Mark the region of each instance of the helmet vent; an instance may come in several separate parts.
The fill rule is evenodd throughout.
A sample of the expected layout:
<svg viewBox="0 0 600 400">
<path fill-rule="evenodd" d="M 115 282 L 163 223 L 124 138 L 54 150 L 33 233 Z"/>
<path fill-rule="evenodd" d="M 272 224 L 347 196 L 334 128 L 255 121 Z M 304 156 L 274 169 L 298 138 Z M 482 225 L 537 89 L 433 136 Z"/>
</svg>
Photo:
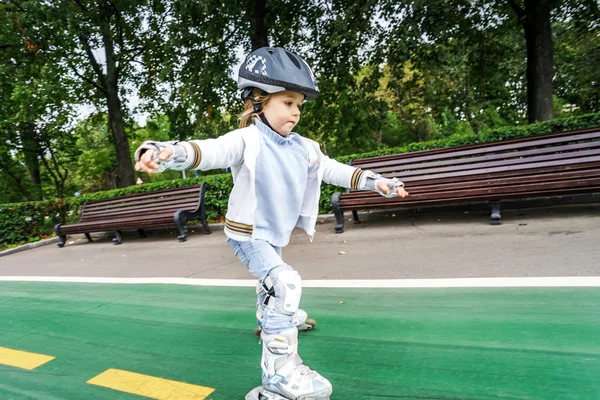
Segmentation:
<svg viewBox="0 0 600 400">
<path fill-rule="evenodd" d="M 299 62 L 294 54 L 286 50 L 285 52 L 290 59 L 298 69 L 301 69 L 301 66 Z"/>
</svg>

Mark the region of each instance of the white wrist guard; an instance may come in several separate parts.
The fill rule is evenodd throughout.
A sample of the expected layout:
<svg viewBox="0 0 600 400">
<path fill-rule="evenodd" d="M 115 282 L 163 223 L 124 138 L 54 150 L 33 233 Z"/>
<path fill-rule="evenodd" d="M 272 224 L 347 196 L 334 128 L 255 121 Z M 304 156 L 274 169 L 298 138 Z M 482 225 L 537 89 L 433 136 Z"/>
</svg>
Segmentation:
<svg viewBox="0 0 600 400">
<path fill-rule="evenodd" d="M 179 166 L 187 161 L 187 153 L 184 146 L 177 142 L 178 141 L 167 142 L 146 141 L 139 146 L 134 155 L 135 161 L 138 162 L 143 153 L 148 150 L 154 150 L 153 161 L 159 165 L 159 168 L 152 173 L 159 173 L 170 168 Z M 160 160 L 159 155 L 166 147 L 170 147 L 174 153 L 170 157 L 165 160 Z"/>
<path fill-rule="evenodd" d="M 371 171 L 366 170 L 363 177 L 364 183 L 359 188 L 363 190 L 371 190 L 376 192 L 382 196 L 388 198 L 392 198 L 398 196 L 395 188 L 404 186 L 403 182 L 396 178 L 389 179 L 382 176 Z M 378 184 L 380 182 L 386 184 L 389 190 L 389 194 L 386 194 L 379 189 Z"/>
</svg>

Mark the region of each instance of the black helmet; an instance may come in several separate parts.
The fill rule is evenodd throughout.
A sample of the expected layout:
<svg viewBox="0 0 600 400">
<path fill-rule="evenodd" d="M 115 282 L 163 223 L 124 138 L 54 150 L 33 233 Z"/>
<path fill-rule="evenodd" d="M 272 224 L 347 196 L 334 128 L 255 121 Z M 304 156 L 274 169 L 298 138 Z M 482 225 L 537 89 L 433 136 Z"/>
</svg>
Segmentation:
<svg viewBox="0 0 600 400">
<path fill-rule="evenodd" d="M 286 90 L 298 92 L 304 95 L 306 100 L 316 99 L 320 95 L 316 80 L 310 68 L 302 58 L 282 48 L 263 47 L 250 53 L 240 67 L 238 78 L 238 88 L 243 90 L 242 99 L 247 98 L 251 92 L 251 88 L 259 88 L 268 93 L 274 93 Z"/>
</svg>

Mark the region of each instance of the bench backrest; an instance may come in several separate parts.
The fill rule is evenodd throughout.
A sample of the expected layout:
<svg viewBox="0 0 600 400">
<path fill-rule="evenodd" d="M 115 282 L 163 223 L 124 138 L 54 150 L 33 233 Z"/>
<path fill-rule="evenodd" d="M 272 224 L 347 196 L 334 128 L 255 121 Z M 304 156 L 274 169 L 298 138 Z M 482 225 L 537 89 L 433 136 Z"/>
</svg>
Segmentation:
<svg viewBox="0 0 600 400">
<path fill-rule="evenodd" d="M 354 160 L 351 165 L 365 169 L 370 169 L 388 177 L 396 176 L 405 182 L 417 182 L 421 185 L 436 184 L 472 179 L 484 179 L 496 176 L 523 176 L 537 174 L 551 173 L 558 168 L 567 171 L 595 168 L 600 169 L 600 128 L 557 133 L 532 137 L 448 148 Z"/>
<path fill-rule="evenodd" d="M 200 185 L 163 190 L 147 193 L 139 193 L 111 199 L 91 201 L 85 203 L 80 222 L 100 221 L 109 218 L 125 218 L 140 217 L 150 215 L 172 215 L 178 210 L 182 210 L 193 211 L 197 209 L 200 201 Z"/>
</svg>

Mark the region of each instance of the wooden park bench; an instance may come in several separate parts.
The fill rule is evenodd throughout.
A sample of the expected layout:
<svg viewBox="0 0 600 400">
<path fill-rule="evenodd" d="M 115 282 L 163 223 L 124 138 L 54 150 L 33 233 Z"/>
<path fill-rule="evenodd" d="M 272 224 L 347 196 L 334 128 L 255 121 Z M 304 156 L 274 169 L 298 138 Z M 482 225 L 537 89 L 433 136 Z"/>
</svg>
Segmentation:
<svg viewBox="0 0 600 400">
<path fill-rule="evenodd" d="M 121 231 L 127 229 L 137 229 L 140 236 L 145 236 L 144 229 L 151 227 L 176 225 L 179 229 L 180 234 L 178 238 L 180 242 L 185 241 L 188 234 L 188 222 L 196 219 L 200 220 L 207 234 L 211 233 L 206 217 L 204 194 L 210 185 L 205 184 L 129 195 L 104 200 L 88 201 L 83 205 L 80 221 L 70 224 L 56 224 L 55 230 L 60 239 L 59 247 L 63 247 L 69 234 L 84 233 L 88 241 L 92 241 L 90 232 L 115 232 L 114 244 L 121 244 Z"/>
<path fill-rule="evenodd" d="M 546 134 L 501 141 L 354 160 L 350 164 L 356 167 L 372 170 L 386 177 L 397 177 L 404 182 L 410 195 L 403 199 L 397 197 L 389 199 L 370 191 L 351 191 L 347 193 L 335 193 L 332 198 L 332 206 L 337 220 L 335 231 L 340 234 L 344 228 L 343 210 L 353 210 L 354 222 L 359 222 L 357 210 L 401 208 L 407 206 L 423 206 L 453 203 L 491 202 L 491 225 L 501 224 L 500 201 L 510 199 L 544 197 L 583 193 L 600 192 L 600 128 Z"/>
</svg>

